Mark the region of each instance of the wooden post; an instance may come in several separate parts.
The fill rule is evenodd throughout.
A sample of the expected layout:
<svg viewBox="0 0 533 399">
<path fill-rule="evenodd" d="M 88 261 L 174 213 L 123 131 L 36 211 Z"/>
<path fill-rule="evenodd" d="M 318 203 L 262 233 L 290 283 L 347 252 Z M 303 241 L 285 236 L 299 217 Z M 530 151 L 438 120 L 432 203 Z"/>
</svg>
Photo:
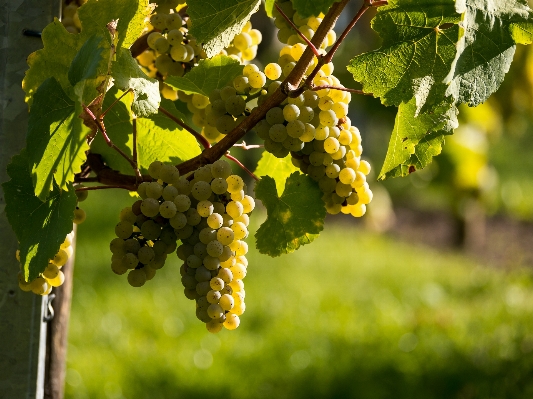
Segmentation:
<svg viewBox="0 0 533 399">
<path fill-rule="evenodd" d="M 3 191 L 0 186 L 0 338 L 0 396 L 7 398 L 26 399 L 43 398 L 44 390 L 47 324 L 43 321 L 49 299 L 20 291 L 17 280 L 18 264 L 14 256 L 18 244 L 3 212 L 5 205 Z M 24 73 L 27 69 L 26 58 L 32 52 L 43 46 L 39 37 L 24 35 L 22 31 L 39 32 L 60 13 L 60 0 L 0 0 L 0 157 L 0 184 L 8 180 L 6 166 L 12 157 L 24 147 L 27 126 L 28 114 L 21 85 Z"/>
</svg>

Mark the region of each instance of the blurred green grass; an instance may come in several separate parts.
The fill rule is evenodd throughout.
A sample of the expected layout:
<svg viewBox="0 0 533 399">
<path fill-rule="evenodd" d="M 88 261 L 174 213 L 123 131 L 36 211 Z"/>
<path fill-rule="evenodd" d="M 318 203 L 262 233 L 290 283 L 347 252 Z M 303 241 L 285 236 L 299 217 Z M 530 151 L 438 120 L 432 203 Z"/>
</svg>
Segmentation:
<svg viewBox="0 0 533 399">
<path fill-rule="evenodd" d="M 139 289 L 130 287 L 124 277 L 111 273 L 108 246 L 119 210 L 133 201 L 127 195 L 93 192 L 83 206 L 89 217 L 79 229 L 68 353 L 66 398 L 295 398 L 359 398 L 363 399 L 418 398 L 533 398 L 533 275 L 524 269 L 505 271 L 486 268 L 458 255 L 440 253 L 414 244 L 400 243 L 332 219 L 318 240 L 292 254 L 272 259 L 250 250 L 248 274 L 245 280 L 247 310 L 238 329 L 211 335 L 195 317 L 194 304 L 183 297 L 177 257 L 173 256 L 151 282 Z M 258 211 L 253 218 L 258 223 L 266 216 Z"/>
</svg>

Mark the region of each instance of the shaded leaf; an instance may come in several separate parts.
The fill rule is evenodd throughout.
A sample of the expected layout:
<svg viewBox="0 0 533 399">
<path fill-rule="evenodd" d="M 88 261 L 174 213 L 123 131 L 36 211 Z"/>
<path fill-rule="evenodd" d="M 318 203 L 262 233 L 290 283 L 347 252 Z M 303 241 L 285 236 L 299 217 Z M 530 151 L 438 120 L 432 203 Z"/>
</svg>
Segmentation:
<svg viewBox="0 0 533 399">
<path fill-rule="evenodd" d="M 15 156 L 7 167 L 7 171 L 11 180 L 3 184 L 6 202 L 5 213 L 19 241 L 20 257 L 26 279 L 31 281 L 44 271 L 50 259 L 54 257 L 67 234 L 71 232 L 73 227 L 72 221 L 77 199 L 73 188 L 69 186 L 69 191 L 59 189 L 55 184 L 51 195 L 44 203 L 34 195 L 31 173 L 29 168 L 26 150 L 23 150 L 20 154 Z"/>
<path fill-rule="evenodd" d="M 292 252 L 300 247 L 313 241 L 322 230 L 326 211 L 321 192 L 314 181 L 308 176 L 295 172 L 288 177 L 284 193 L 278 197 L 275 180 L 268 176 L 264 176 L 256 185 L 255 189 L 256 197 L 261 200 L 267 211 L 267 218 L 255 234 L 257 248 L 259 252 L 273 257 Z"/>
<path fill-rule="evenodd" d="M 74 102 L 70 100 L 57 81 L 52 77 L 43 82 L 35 94 L 34 102 L 29 115 L 27 142 L 27 156 L 36 195 L 43 201 L 47 198 L 49 192 L 52 188 L 53 178 L 61 189 L 68 189 L 68 182 L 74 181 L 74 174 L 80 172 L 82 164 L 85 160 L 85 151 L 89 148 L 86 142 L 85 137 L 89 130 L 82 125 L 81 119 L 77 118 L 78 113 Z"/>
<path fill-rule="evenodd" d="M 261 0 L 219 0 L 215 1 L 205 0 L 188 0 L 188 11 L 190 18 L 190 33 L 201 43 L 209 58 L 214 56 L 220 52 L 223 48 L 228 47 L 235 35 L 240 33 L 243 27 L 250 18 L 252 14 L 258 10 Z"/>
<path fill-rule="evenodd" d="M 257 167 L 254 173 L 257 177 L 269 176 L 275 180 L 278 195 L 282 194 L 284 190 L 286 181 L 291 174 L 299 170 L 299 169 L 292 164 L 290 155 L 281 159 L 276 157 L 267 151 L 263 151 L 262 156 L 258 163 Z"/>
<path fill-rule="evenodd" d="M 71 85 L 74 86 L 82 80 L 87 79 L 96 78 L 98 74 L 98 66 L 102 59 L 103 48 L 100 47 L 100 44 L 103 39 L 99 36 L 96 35 L 89 38 L 82 46 L 74 58 L 68 72 L 68 78 Z"/>
<path fill-rule="evenodd" d="M 188 73 L 181 77 L 171 76 L 166 79 L 165 83 L 178 90 L 183 91 L 188 94 L 198 93 L 208 97 L 213 90 L 222 88 L 228 84 L 237 76 L 242 74 L 243 66 L 239 62 L 232 58 L 224 55 L 220 55 L 210 59 L 200 60 L 197 66 L 192 69 Z"/>
</svg>

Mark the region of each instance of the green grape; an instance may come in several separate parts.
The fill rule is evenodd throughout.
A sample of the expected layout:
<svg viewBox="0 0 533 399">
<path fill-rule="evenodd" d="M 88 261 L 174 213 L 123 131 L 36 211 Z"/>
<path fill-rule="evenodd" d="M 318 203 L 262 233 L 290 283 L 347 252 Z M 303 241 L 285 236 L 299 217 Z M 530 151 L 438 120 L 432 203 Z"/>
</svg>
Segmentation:
<svg viewBox="0 0 533 399">
<path fill-rule="evenodd" d="M 222 216 L 218 213 L 213 213 L 207 217 L 207 222 L 208 226 L 212 229 L 217 229 L 221 227 L 222 227 L 223 221 L 223 220 Z"/>
<path fill-rule="evenodd" d="M 137 257 L 135 254 L 131 253 L 127 253 L 127 254 L 123 256 L 122 260 L 122 264 L 129 269 L 133 269 L 137 266 L 139 262 Z"/>
<path fill-rule="evenodd" d="M 314 117 L 314 110 L 310 107 L 304 106 L 300 106 L 299 110 L 300 112 L 299 117 L 298 115 L 298 120 L 305 123 L 308 123 L 312 121 Z"/>
<path fill-rule="evenodd" d="M 218 271 L 217 276 L 218 277 L 223 280 L 225 284 L 227 284 L 231 282 L 233 278 L 233 275 L 230 269 L 228 268 L 221 267 Z"/>
<path fill-rule="evenodd" d="M 326 111 L 322 111 L 319 113 L 320 123 L 325 126 L 333 127 L 334 126 L 338 123 L 338 119 L 333 110 L 327 110 Z"/>
<path fill-rule="evenodd" d="M 202 259 L 197 256 L 198 255 L 193 254 L 188 256 L 186 262 L 188 266 L 194 269 L 195 269 L 201 266 L 202 264 Z"/>
<path fill-rule="evenodd" d="M 304 123 L 298 120 L 293 120 L 295 121 L 291 121 L 287 124 L 286 129 L 288 136 L 292 137 L 293 138 L 297 138 L 301 137 L 304 133 L 305 131 L 305 127 Z"/>
<path fill-rule="evenodd" d="M 323 96 L 325 97 L 320 98 L 318 104 L 318 108 L 322 111 L 326 111 L 331 109 L 334 103 L 332 99 L 328 96 Z"/>
<path fill-rule="evenodd" d="M 196 269 L 195 274 L 195 278 L 197 282 L 206 282 L 211 280 L 212 276 L 211 277 L 211 272 L 202 265 L 197 268 Z"/>
<path fill-rule="evenodd" d="M 166 21 L 166 28 L 170 30 L 175 30 L 180 29 L 183 23 L 182 19 L 179 13 L 172 13 L 167 16 Z"/>
<path fill-rule="evenodd" d="M 130 253 L 137 254 L 140 248 L 140 245 L 137 239 L 133 238 L 132 239 L 128 239 L 124 241 L 124 250 L 126 253 Z"/>
<path fill-rule="evenodd" d="M 159 202 L 157 199 L 151 198 L 147 198 L 142 201 L 141 206 L 141 213 L 147 217 L 152 217 L 156 216 L 159 212 Z"/>
<path fill-rule="evenodd" d="M 333 104 L 331 108 L 332 112 L 333 110 L 337 118 L 343 118 L 347 115 L 348 111 L 348 105 L 342 102 L 338 102 L 334 104 Z"/>
<path fill-rule="evenodd" d="M 243 51 L 252 46 L 252 39 L 248 33 L 242 32 L 241 33 L 235 36 L 233 40 L 233 44 L 238 50 Z"/>
<path fill-rule="evenodd" d="M 120 238 L 124 240 L 129 238 L 133 232 L 133 224 L 127 221 L 120 221 L 115 227 L 115 234 L 116 234 L 118 238 Z"/>
<path fill-rule="evenodd" d="M 190 208 L 191 204 L 190 198 L 186 195 L 182 194 L 178 194 L 174 199 L 174 203 L 178 212 L 184 212 L 188 210 Z"/>
<path fill-rule="evenodd" d="M 216 123 L 216 127 L 218 131 L 223 134 L 226 134 L 232 131 L 236 125 L 235 122 L 234 118 L 230 115 L 222 115 L 217 119 Z"/>
<path fill-rule="evenodd" d="M 254 88 L 258 89 L 263 87 L 266 83 L 266 78 L 265 74 L 259 71 L 258 71 L 251 73 L 248 77 L 249 83 L 252 88 Z"/>
<path fill-rule="evenodd" d="M 150 48 L 155 50 L 155 42 L 159 39 L 163 37 L 161 33 L 157 32 L 153 32 L 149 34 L 147 38 L 147 43 Z"/>
<path fill-rule="evenodd" d="M 324 149 L 327 153 L 332 154 L 338 151 L 340 147 L 339 141 L 336 138 L 332 137 L 328 137 L 324 142 Z"/>
<path fill-rule="evenodd" d="M 141 247 L 137 255 L 138 258 L 140 262 L 146 265 L 153 261 L 155 257 L 155 252 L 151 247 L 147 246 L 142 246 L 144 247 Z"/>
<path fill-rule="evenodd" d="M 225 108 L 228 113 L 234 116 L 238 116 L 242 114 L 245 110 L 246 104 L 245 100 L 239 95 L 235 95 L 227 98 L 225 102 Z"/>
<path fill-rule="evenodd" d="M 298 117 L 300 114 L 300 110 L 297 105 L 293 104 L 287 104 L 283 109 L 283 114 L 284 118 L 287 122 L 296 121 Z"/>
<path fill-rule="evenodd" d="M 145 222 L 144 222 L 141 227 L 141 232 L 145 239 L 150 240 L 158 239 L 161 233 L 161 226 L 154 221 L 153 220 L 149 220 Z"/>
<path fill-rule="evenodd" d="M 181 44 L 183 40 L 184 37 L 182 32 L 178 29 L 171 29 L 167 34 L 167 39 L 171 46 L 175 46 Z"/>
<path fill-rule="evenodd" d="M 172 45 L 170 49 L 170 56 L 174 61 L 178 62 L 182 62 L 186 60 L 188 55 L 187 53 L 187 49 L 184 45 L 180 44 Z"/>
<path fill-rule="evenodd" d="M 178 189 L 174 186 L 170 185 L 167 185 L 163 190 L 162 196 L 165 201 L 174 201 L 175 198 L 179 193 Z"/>
<path fill-rule="evenodd" d="M 242 280 L 246 275 L 247 271 L 245 267 L 241 264 L 239 263 L 237 263 L 230 268 L 230 269 L 232 272 L 234 278 L 236 279 L 240 279 Z"/>
<path fill-rule="evenodd" d="M 303 142 L 297 138 L 289 137 L 288 137 L 283 141 L 282 145 L 286 148 L 291 151 L 296 152 L 300 151 L 303 147 Z"/>
<path fill-rule="evenodd" d="M 213 303 L 208 307 L 207 312 L 210 318 L 213 319 L 218 319 L 223 316 L 224 312 L 224 311 L 221 306 L 217 303 Z"/>
<path fill-rule="evenodd" d="M 86 214 L 84 210 L 77 207 L 76 208 L 74 211 L 74 215 L 73 222 L 75 224 L 80 224 L 84 222 L 86 218 Z"/>
<path fill-rule="evenodd" d="M 221 227 L 217 232 L 217 239 L 221 244 L 226 245 L 230 245 L 234 240 L 234 235 L 233 230 L 229 227 Z"/>
<path fill-rule="evenodd" d="M 213 277 L 210 281 L 210 288 L 211 286 L 212 290 L 216 290 L 217 292 L 224 288 L 225 284 L 223 280 L 217 277 Z M 218 298 L 219 300 L 220 298 L 220 292 Z"/>
<path fill-rule="evenodd" d="M 240 176 L 236 175 L 231 175 L 226 178 L 226 182 L 228 183 L 228 192 L 231 193 L 238 191 L 241 191 L 244 187 L 244 182 Z"/>
<path fill-rule="evenodd" d="M 207 244 L 206 249 L 208 255 L 214 257 L 219 257 L 223 252 L 223 246 L 219 241 L 215 240 L 214 240 L 212 241 L 211 241 Z"/>
<path fill-rule="evenodd" d="M 233 218 L 239 217 L 243 212 L 243 206 L 240 202 L 234 201 L 230 201 L 226 206 L 226 212 Z"/>
<path fill-rule="evenodd" d="M 233 81 L 233 85 L 235 89 L 238 93 L 245 93 L 249 91 L 250 87 L 248 77 L 244 76 L 237 76 Z"/>
<path fill-rule="evenodd" d="M 169 222 L 171 226 L 175 229 L 180 229 L 184 228 L 187 224 L 187 218 L 184 213 L 178 212 L 173 216 L 173 217 L 169 219 Z"/>
<path fill-rule="evenodd" d="M 346 167 L 341 170 L 339 174 L 339 179 L 342 183 L 350 185 L 355 181 L 356 176 L 356 172 L 352 169 L 348 167 Z"/>
<path fill-rule="evenodd" d="M 204 181 L 197 181 L 193 186 L 191 192 L 192 196 L 199 201 L 206 200 L 210 197 L 212 192 L 210 184 Z"/>
<path fill-rule="evenodd" d="M 110 250 L 113 254 L 117 254 L 124 255 L 126 251 L 125 250 L 124 240 L 120 238 L 114 238 L 110 243 Z"/>
<path fill-rule="evenodd" d="M 238 315 L 234 313 L 229 313 L 226 317 L 226 319 L 223 323 L 223 325 L 226 329 L 230 330 L 234 330 L 239 327 L 240 323 L 240 320 Z"/>
<path fill-rule="evenodd" d="M 151 182 L 147 184 L 146 189 L 146 193 L 149 199 L 150 198 L 156 199 L 160 198 L 163 192 L 163 186 L 157 182 Z"/>
<path fill-rule="evenodd" d="M 284 141 L 288 136 L 286 126 L 282 124 L 274 124 L 269 130 L 269 136 L 272 141 L 280 143 Z"/>
<path fill-rule="evenodd" d="M 200 223 L 202 218 L 198 212 L 195 208 L 189 208 L 185 213 L 185 215 L 187 219 L 187 224 L 191 226 L 195 226 L 199 224 Z"/>
<path fill-rule="evenodd" d="M 281 75 L 282 70 L 280 66 L 276 63 L 270 63 L 268 64 L 267 64 L 264 70 L 264 72 L 267 78 L 271 80 L 277 80 Z"/>
<path fill-rule="evenodd" d="M 163 242 L 158 240 L 159 241 L 155 241 L 153 246 L 152 248 L 154 251 L 155 255 L 162 255 L 166 253 L 167 253 L 167 249 L 171 249 L 173 247 Z"/>
<path fill-rule="evenodd" d="M 240 222 L 234 222 L 231 228 L 233 230 L 235 239 L 238 240 L 244 239 L 248 234 L 248 231 L 244 223 Z"/>
<path fill-rule="evenodd" d="M 168 41 L 165 37 L 159 37 L 155 42 L 153 46 L 153 49 L 159 53 L 162 54 L 166 53 L 169 49 L 170 45 Z"/>
<path fill-rule="evenodd" d="M 185 44 L 185 47 L 187 51 L 187 56 L 185 60 L 185 62 L 189 62 L 193 60 L 195 56 L 195 52 L 193 47 L 187 44 Z"/>
<path fill-rule="evenodd" d="M 216 258 L 212 257 L 208 255 L 208 256 L 205 257 L 203 261 L 204 266 L 209 270 L 217 270 L 220 266 L 220 261 Z"/>
<path fill-rule="evenodd" d="M 200 216 L 206 218 L 213 213 L 213 208 L 214 210 L 213 204 L 209 201 L 207 200 L 203 200 L 205 201 L 200 201 L 197 206 L 197 211 Z"/>
<path fill-rule="evenodd" d="M 234 223 L 235 223 L 239 222 L 245 224 L 243 225 L 248 226 L 249 224 L 249 216 L 245 213 L 242 214 L 242 215 L 237 218 L 234 219 Z M 246 210 L 246 205 L 243 204 L 244 210 Z"/>
<path fill-rule="evenodd" d="M 147 182 L 143 182 L 138 186 L 137 191 L 137 192 L 141 198 L 142 199 L 143 199 L 147 198 L 146 189 L 147 188 L 149 183 Z"/>
<path fill-rule="evenodd" d="M 201 242 L 197 242 L 194 246 L 193 248 L 194 254 L 200 258 L 201 259 L 205 258 L 206 255 L 207 257 L 207 245 Z"/>
<path fill-rule="evenodd" d="M 274 107 L 269 110 L 266 114 L 266 120 L 271 126 L 277 124 L 282 124 L 286 121 L 283 114 L 283 110 L 279 107 Z"/>
<path fill-rule="evenodd" d="M 123 260 L 113 260 L 111 264 L 111 269 L 114 273 L 118 275 L 122 275 L 126 273 L 129 269 L 126 267 L 122 261 Z"/>
<path fill-rule="evenodd" d="M 163 75 L 167 75 L 169 71 L 173 64 L 173 59 L 169 56 L 166 54 L 162 54 L 157 57 L 154 64 L 159 73 Z"/>
<path fill-rule="evenodd" d="M 216 194 L 224 194 L 227 190 L 228 185 L 225 179 L 221 177 L 212 180 L 211 185 L 211 190 Z"/>
<path fill-rule="evenodd" d="M 179 170 L 174 166 L 165 164 L 161 166 L 160 171 L 160 179 L 164 181 L 166 183 L 172 183 L 178 180 L 180 176 L 179 175 Z M 147 188 L 147 193 L 149 194 L 150 192 Z"/>
<path fill-rule="evenodd" d="M 197 287 L 197 282 L 195 278 L 195 277 L 189 275 L 185 275 L 181 277 L 181 282 L 185 289 L 196 289 Z"/>
<path fill-rule="evenodd" d="M 237 192 L 231 193 L 231 200 L 236 201 L 241 201 L 244 197 L 244 190 L 242 190 Z"/>
<path fill-rule="evenodd" d="M 160 205 L 159 210 L 159 212 L 164 218 L 169 219 L 175 216 L 177 211 L 177 208 L 173 201 L 165 201 Z"/>
<path fill-rule="evenodd" d="M 336 194 L 340 196 L 341 197 L 348 197 L 352 191 L 352 189 L 351 185 L 347 184 L 345 184 L 339 181 L 340 182 L 337 182 L 335 190 Z"/>
<path fill-rule="evenodd" d="M 236 89 L 231 86 L 226 86 L 220 90 L 220 97 L 224 102 L 230 97 L 236 95 Z"/>
<path fill-rule="evenodd" d="M 75 193 L 78 202 L 81 202 L 86 200 L 88 196 L 88 191 L 86 190 L 80 190 L 78 189 L 85 187 L 81 185 L 75 187 L 77 187 Z"/>
<path fill-rule="evenodd" d="M 226 179 L 230 176 L 232 171 L 231 166 L 227 161 L 221 159 L 216 161 L 212 164 L 211 170 L 214 178 L 221 178 Z"/>
</svg>

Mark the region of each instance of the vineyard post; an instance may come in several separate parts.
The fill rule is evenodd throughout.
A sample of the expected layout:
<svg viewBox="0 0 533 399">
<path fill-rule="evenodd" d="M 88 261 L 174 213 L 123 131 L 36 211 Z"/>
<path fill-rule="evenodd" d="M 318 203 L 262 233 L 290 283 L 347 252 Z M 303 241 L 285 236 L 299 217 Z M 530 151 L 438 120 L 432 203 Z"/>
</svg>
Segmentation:
<svg viewBox="0 0 533 399">
<path fill-rule="evenodd" d="M 65 355 L 63 350 L 62 364 L 57 365 L 56 348 L 47 347 L 47 340 L 56 342 L 60 336 L 64 346 L 68 321 L 69 298 L 66 304 L 58 307 L 59 302 L 57 297 L 55 302 L 56 314 L 53 323 L 43 321 L 49 314 L 48 306 L 49 296 L 42 297 L 23 292 L 18 288 L 17 279 L 18 265 L 14 256 L 18 240 L 9 225 L 4 212 L 5 202 L 3 190 L 0 185 L 0 253 L 2 257 L 2 266 L 0 270 L 0 350 L 2 354 L 0 362 L 0 391 L 3 397 L 28 399 L 49 397 L 54 398 L 62 398 Z M 24 100 L 24 93 L 20 84 L 27 69 L 26 59 L 29 54 L 43 47 L 38 33 L 60 13 L 60 0 L 0 0 L 0 19 L 2 48 L 0 52 L 0 135 L 0 183 L 7 181 L 6 167 L 12 156 L 18 153 L 24 147 L 28 120 L 28 110 Z M 59 389 L 45 377 L 48 371 L 59 366 L 63 371 L 60 375 Z M 45 394 L 45 385 L 53 387 Z M 67 319 L 59 317 L 66 310 Z"/>
</svg>

